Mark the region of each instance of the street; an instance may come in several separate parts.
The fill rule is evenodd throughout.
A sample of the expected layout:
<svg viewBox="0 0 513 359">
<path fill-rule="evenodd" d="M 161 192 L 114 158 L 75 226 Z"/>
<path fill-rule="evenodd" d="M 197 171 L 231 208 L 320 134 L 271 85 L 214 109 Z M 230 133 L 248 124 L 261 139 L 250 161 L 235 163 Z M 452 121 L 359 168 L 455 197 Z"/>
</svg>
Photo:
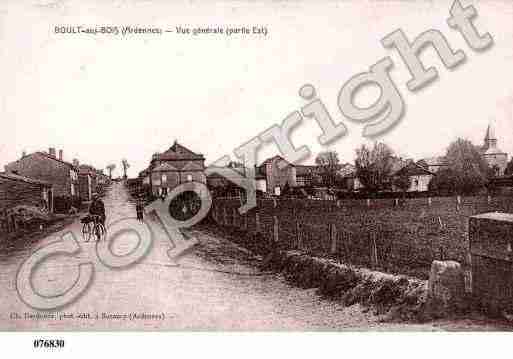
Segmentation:
<svg viewBox="0 0 513 359">
<path fill-rule="evenodd" d="M 191 253 L 182 258 L 180 267 L 171 267 L 166 253 L 170 246 L 169 239 L 159 226 L 151 252 L 139 263 L 123 270 L 113 270 L 103 265 L 96 256 L 94 243 L 85 243 L 81 237 L 81 224 L 78 219 L 63 230 L 34 244 L 28 249 L 3 256 L 0 262 L 0 287 L 2 291 L 0 302 L 0 330 L 267 330 L 401 330 L 428 331 L 448 329 L 467 329 L 492 330 L 496 328 L 491 324 L 465 321 L 422 324 L 394 323 L 383 323 L 369 311 L 357 305 L 346 307 L 336 302 L 320 298 L 313 289 L 306 290 L 293 287 L 278 274 L 260 272 L 257 259 L 250 253 L 223 239 L 198 230 L 189 231 L 200 240 L 200 245 Z M 52 314 L 52 318 L 41 318 L 36 310 L 30 308 L 19 299 L 15 287 L 16 275 L 20 265 L 34 250 L 54 241 L 62 234 L 71 230 L 77 235 L 82 250 L 79 256 L 93 261 L 95 273 L 92 284 L 76 302 Z M 33 284 L 41 293 L 48 296 L 64 291 L 75 282 L 79 269 L 65 256 L 54 256 L 35 270 Z M 107 223 L 126 217 L 135 217 L 135 207 L 122 183 L 114 183 L 105 200 Z M 113 251 L 119 255 L 129 252 L 138 242 L 128 235 L 115 241 Z M 126 317 L 131 313 L 138 313 L 137 319 Z"/>
</svg>

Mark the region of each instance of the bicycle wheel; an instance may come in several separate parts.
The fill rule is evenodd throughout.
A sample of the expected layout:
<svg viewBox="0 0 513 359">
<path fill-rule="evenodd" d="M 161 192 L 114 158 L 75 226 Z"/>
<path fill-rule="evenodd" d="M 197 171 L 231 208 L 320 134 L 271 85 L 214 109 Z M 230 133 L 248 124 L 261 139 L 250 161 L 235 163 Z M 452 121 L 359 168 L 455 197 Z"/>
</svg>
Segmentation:
<svg viewBox="0 0 513 359">
<path fill-rule="evenodd" d="M 94 228 L 94 233 L 98 241 L 105 239 L 106 235 L 106 230 L 103 224 L 101 223 L 97 223 Z"/>
<path fill-rule="evenodd" d="M 91 238 L 93 233 L 93 225 L 92 227 L 91 223 L 84 223 L 82 230 L 83 237 L 86 242 L 87 242 L 92 239 Z"/>
</svg>

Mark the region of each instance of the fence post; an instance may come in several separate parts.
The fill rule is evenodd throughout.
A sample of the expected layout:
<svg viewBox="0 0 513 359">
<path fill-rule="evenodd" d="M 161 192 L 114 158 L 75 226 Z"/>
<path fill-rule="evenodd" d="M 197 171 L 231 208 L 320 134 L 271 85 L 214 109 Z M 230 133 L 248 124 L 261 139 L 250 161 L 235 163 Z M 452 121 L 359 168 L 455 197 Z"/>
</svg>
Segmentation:
<svg viewBox="0 0 513 359">
<path fill-rule="evenodd" d="M 335 224 L 331 222 L 330 227 L 330 232 L 331 250 L 331 254 L 335 254 L 337 251 L 337 229 Z"/>
<path fill-rule="evenodd" d="M 279 241 L 279 221 L 277 215 L 273 216 L 273 239 L 275 244 L 277 244 Z"/>
<path fill-rule="evenodd" d="M 258 212 L 256 212 L 255 215 L 255 225 L 256 233 L 260 233 L 261 232 L 260 227 L 260 217 Z"/>
<path fill-rule="evenodd" d="M 301 226 L 300 222 L 296 219 L 296 233 L 297 245 L 297 249 L 302 250 L 302 239 Z"/>
<path fill-rule="evenodd" d="M 242 219 L 242 229 L 246 231 L 247 231 L 248 224 L 247 221 L 247 214 L 243 214 L 241 219 Z"/>
<path fill-rule="evenodd" d="M 237 215 L 237 209 L 234 208 L 232 212 L 232 225 L 235 227 L 239 228 L 240 226 L 240 222 L 237 220 L 239 219 Z"/>
<path fill-rule="evenodd" d="M 371 259 L 372 263 L 374 266 L 378 266 L 378 257 L 376 240 L 377 234 L 374 230 L 370 233 L 371 241 Z"/>
</svg>

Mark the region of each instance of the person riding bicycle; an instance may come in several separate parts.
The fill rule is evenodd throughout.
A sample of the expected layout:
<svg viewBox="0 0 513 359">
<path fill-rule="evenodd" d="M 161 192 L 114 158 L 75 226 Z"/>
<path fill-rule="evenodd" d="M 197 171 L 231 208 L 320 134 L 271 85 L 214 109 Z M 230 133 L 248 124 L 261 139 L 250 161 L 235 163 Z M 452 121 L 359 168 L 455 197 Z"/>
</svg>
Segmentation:
<svg viewBox="0 0 513 359">
<path fill-rule="evenodd" d="M 96 193 L 93 197 L 93 200 L 90 206 L 89 210 L 89 214 L 92 216 L 98 216 L 104 227 L 105 225 L 106 217 L 105 210 L 105 206 L 103 202 L 100 198 Z"/>
</svg>

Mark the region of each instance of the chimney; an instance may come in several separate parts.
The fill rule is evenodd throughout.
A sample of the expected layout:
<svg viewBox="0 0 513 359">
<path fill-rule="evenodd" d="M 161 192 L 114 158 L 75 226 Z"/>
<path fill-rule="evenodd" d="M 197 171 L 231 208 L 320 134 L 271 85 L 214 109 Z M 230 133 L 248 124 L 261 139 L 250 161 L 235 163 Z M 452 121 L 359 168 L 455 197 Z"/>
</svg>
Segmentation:
<svg viewBox="0 0 513 359">
<path fill-rule="evenodd" d="M 62 162 L 63 158 L 63 150 L 61 150 L 63 149 L 59 150 L 59 160 L 61 160 Z"/>
<path fill-rule="evenodd" d="M 74 160 L 73 158 L 73 165 L 76 167 L 80 166 L 79 165 L 79 160 L 75 158 Z"/>
<path fill-rule="evenodd" d="M 49 152 L 48 152 L 51 157 L 56 158 L 56 151 L 54 147 L 50 147 L 49 150 Z"/>
</svg>

